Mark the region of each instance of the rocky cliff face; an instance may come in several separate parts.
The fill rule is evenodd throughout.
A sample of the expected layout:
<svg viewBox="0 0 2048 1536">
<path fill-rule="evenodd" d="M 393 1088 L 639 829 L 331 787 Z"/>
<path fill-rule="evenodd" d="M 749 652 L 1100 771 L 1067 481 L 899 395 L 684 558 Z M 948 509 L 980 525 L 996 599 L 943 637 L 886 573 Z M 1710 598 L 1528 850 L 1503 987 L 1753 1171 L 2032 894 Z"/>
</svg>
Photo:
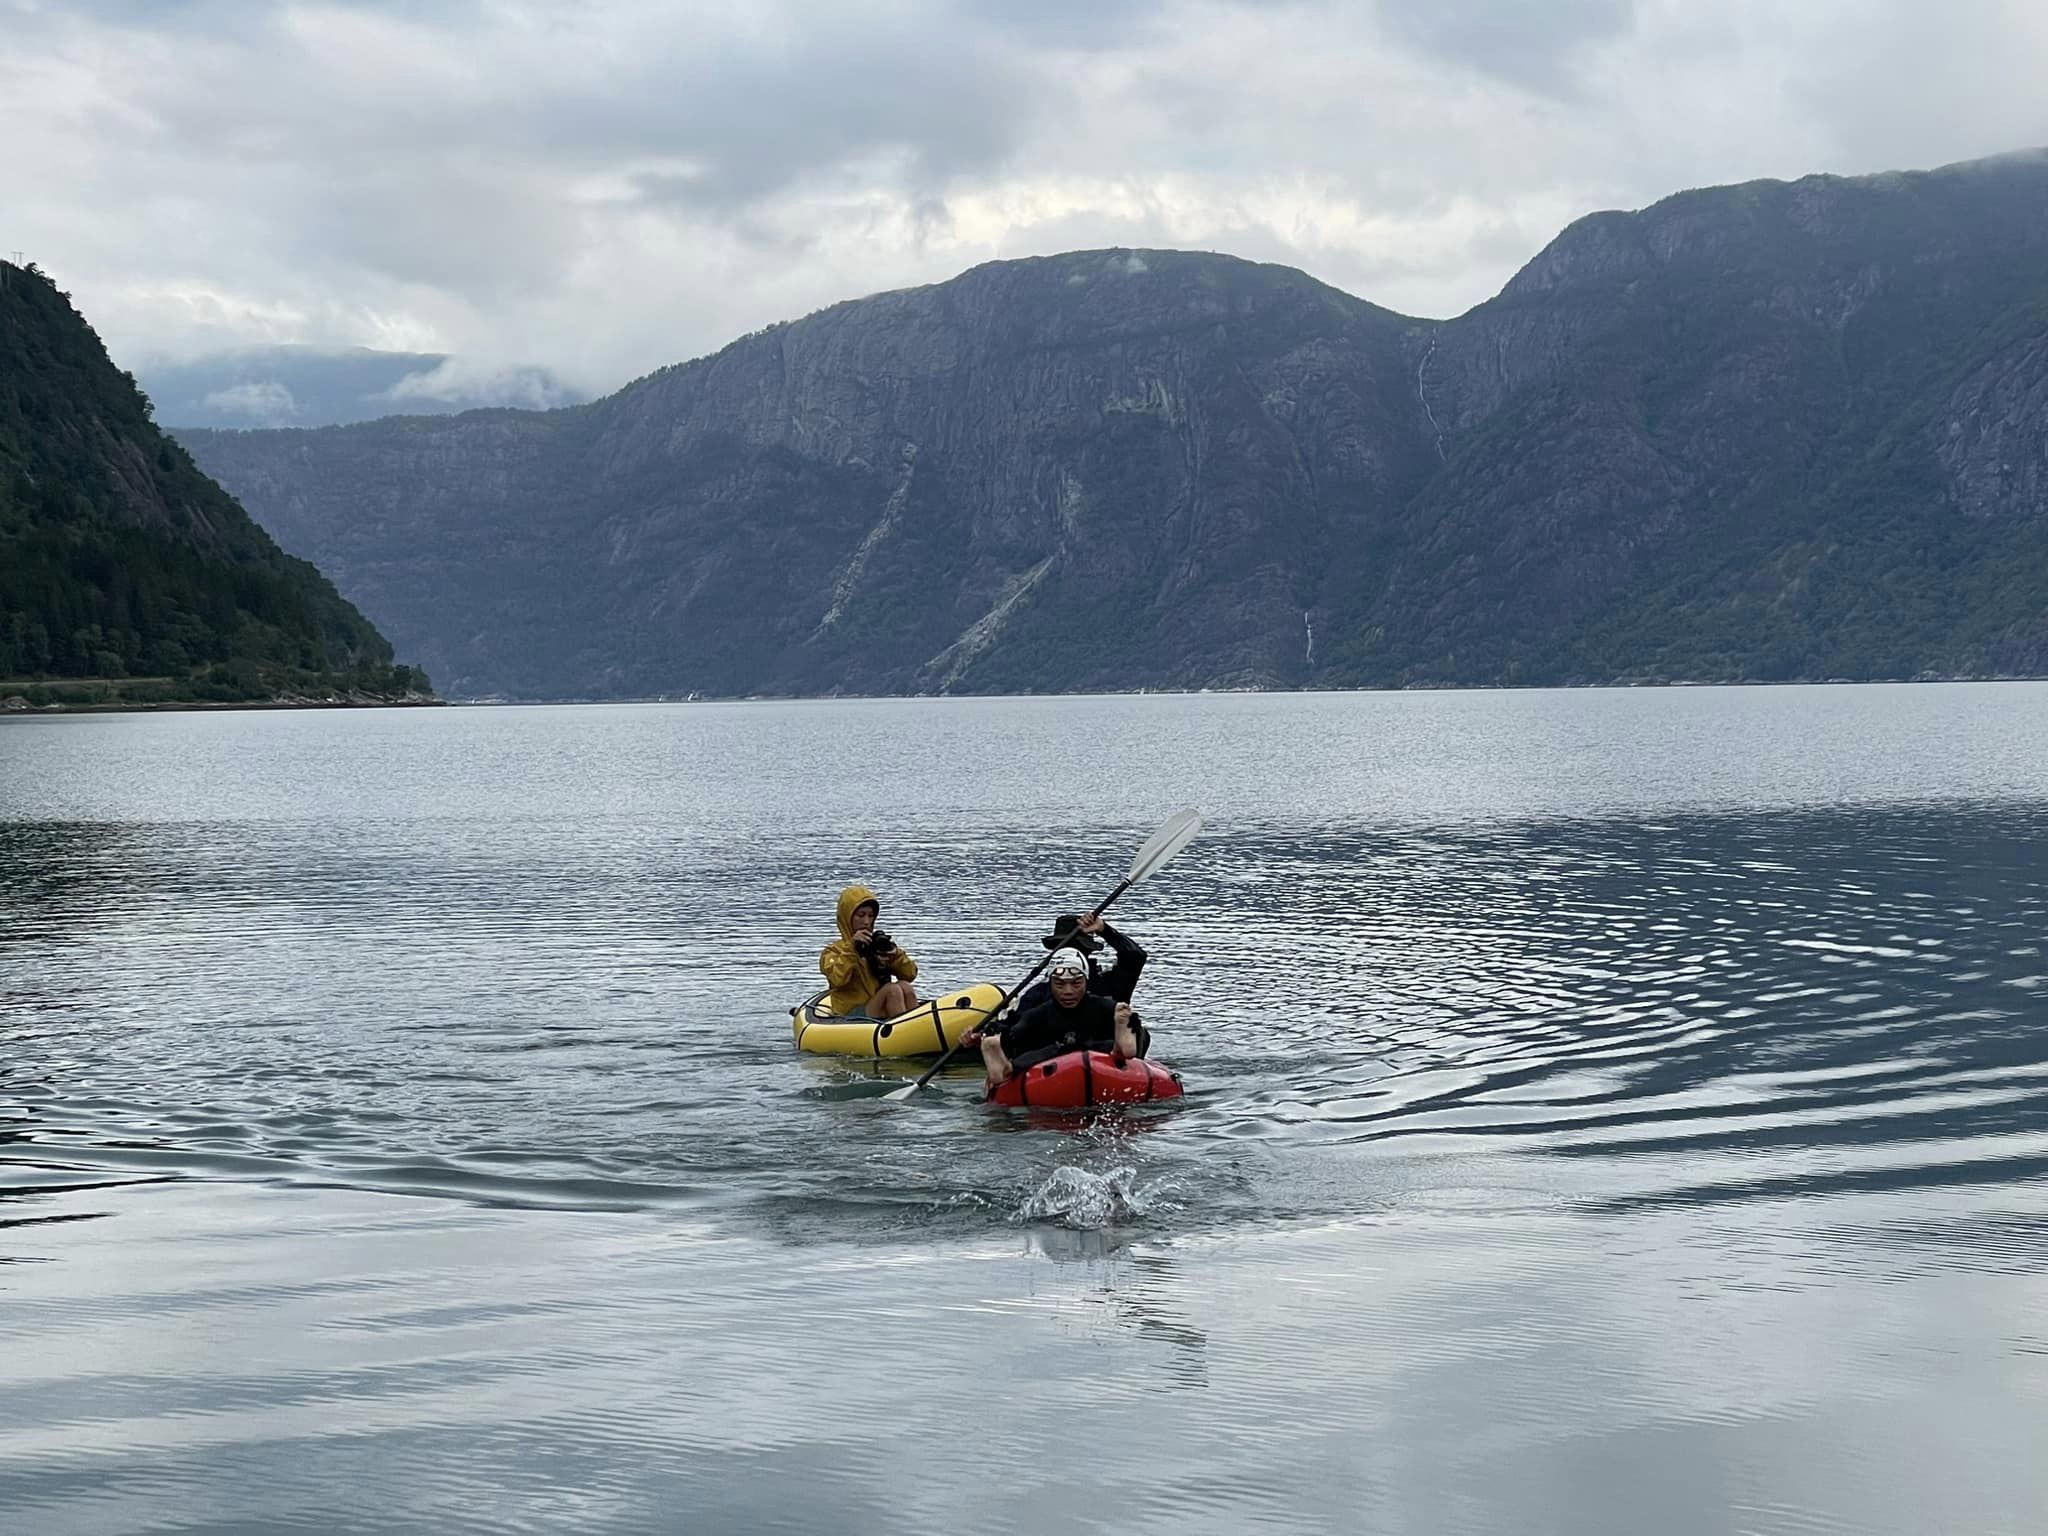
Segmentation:
<svg viewBox="0 0 2048 1536">
<path fill-rule="evenodd" d="M 1632 677 L 1871 677 L 2048 670 L 2047 505 L 2038 468 L 2048 450 L 2038 359 L 2048 308 L 2048 159 L 2029 155 L 1920 175 L 1757 184 L 1681 195 L 1635 216 L 1600 215 L 1569 228 L 1493 301 L 1443 328 L 1427 373 L 1429 396 L 1449 429 L 1446 463 L 1411 507 L 1403 551 L 1350 651 L 1332 661 L 1365 677 L 1409 681 L 1593 681 Z"/>
<path fill-rule="evenodd" d="M 941 287 L 879 296 L 764 332 L 575 411 L 392 421 L 316 432 L 184 435 L 293 548 L 310 548 L 459 690 L 531 695 L 1057 687 L 1310 681 L 1307 614 L 1347 599 L 1343 575 L 1438 463 L 1415 404 L 1410 324 L 1287 270 L 1177 253 L 1112 252 L 985 267 Z"/>
<path fill-rule="evenodd" d="M 1491 302 L 1452 322 L 1409 321 L 1283 269 L 1179 252 L 1097 252 L 980 267 L 945 285 L 864 299 L 761 333 L 577 410 L 397 420 L 311 432 L 182 433 L 200 462 L 457 692 L 541 696 L 1588 680 L 2048 670 L 2048 417 L 2048 158 L 2018 157 L 1921 175 L 1770 183 L 1684 194 L 1639 214 L 1598 214 L 1567 229 Z"/>
</svg>

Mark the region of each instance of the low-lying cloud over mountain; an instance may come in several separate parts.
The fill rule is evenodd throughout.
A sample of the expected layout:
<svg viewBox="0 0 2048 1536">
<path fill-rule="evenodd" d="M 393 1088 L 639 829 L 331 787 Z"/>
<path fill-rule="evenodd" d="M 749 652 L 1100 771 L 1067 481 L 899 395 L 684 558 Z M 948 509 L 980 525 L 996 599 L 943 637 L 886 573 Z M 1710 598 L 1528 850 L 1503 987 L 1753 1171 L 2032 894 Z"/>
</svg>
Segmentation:
<svg viewBox="0 0 2048 1536">
<path fill-rule="evenodd" d="M 496 405 L 539 410 L 578 403 L 585 397 L 542 369 L 528 367 L 492 370 L 433 354 L 391 353 L 359 348 L 336 350 L 291 346 L 240 349 L 181 362 L 164 362 L 136 369 L 138 381 L 154 404 L 156 420 L 167 427 L 308 427 L 351 423 L 392 415 L 432 415 Z"/>
</svg>

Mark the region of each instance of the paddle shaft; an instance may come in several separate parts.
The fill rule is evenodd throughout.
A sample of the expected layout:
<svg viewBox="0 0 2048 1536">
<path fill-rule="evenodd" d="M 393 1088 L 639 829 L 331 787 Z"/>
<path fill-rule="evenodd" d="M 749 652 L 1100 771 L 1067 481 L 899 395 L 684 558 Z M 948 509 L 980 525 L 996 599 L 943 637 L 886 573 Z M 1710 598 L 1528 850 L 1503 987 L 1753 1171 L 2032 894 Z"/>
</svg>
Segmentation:
<svg viewBox="0 0 2048 1536">
<path fill-rule="evenodd" d="M 1019 996 L 1049 964 L 1058 950 L 1053 948 L 1047 952 L 1016 985 L 1003 995 L 995 1005 L 983 1011 L 984 1024 L 1001 1013 L 1015 997 Z M 908 1089 L 889 1096 L 908 1098 L 927 1084 L 952 1058 L 966 1037 L 964 1030 L 961 1038 L 956 1040 L 938 1060 L 912 1083 Z M 1089 913 L 1089 917 L 1098 917 L 1134 884 L 1133 877 L 1126 877 Z"/>
</svg>

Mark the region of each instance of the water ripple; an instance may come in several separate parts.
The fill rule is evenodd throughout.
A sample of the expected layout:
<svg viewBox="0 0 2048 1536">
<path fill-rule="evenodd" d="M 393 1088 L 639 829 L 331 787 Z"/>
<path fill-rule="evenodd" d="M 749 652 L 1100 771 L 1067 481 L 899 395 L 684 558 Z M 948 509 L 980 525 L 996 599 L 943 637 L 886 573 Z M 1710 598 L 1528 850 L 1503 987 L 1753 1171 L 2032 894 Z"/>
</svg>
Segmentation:
<svg viewBox="0 0 2048 1536">
<path fill-rule="evenodd" d="M 702 712 L 489 712 L 441 720 L 49 722 L 8 734 L 0 781 L 0 1277 L 0 1508 L 35 1530 L 548 1530 L 723 1529 L 1638 1530 L 1882 1531 L 2039 1529 L 2048 1501 L 2034 1448 L 2048 1223 L 2048 1031 L 2041 1028 L 2048 753 L 2007 703 L 1992 737 L 1928 724 L 2033 694 L 1907 693 L 1890 736 L 1833 696 L 1225 701 L 1191 714 L 1124 700 Z M 796 1056 L 783 1010 L 804 990 L 838 884 L 871 879 L 932 978 L 1007 977 L 1037 955 L 1046 917 L 1092 898 L 1188 786 L 1194 762 L 1211 830 L 1118 914 L 1154 953 L 1138 1000 L 1192 1097 L 1141 1112 L 1059 1116 L 988 1109 L 965 1065 L 907 1105 L 881 1099 L 907 1069 Z M 890 777 L 843 783 L 847 742 L 912 720 L 982 724 Z M 977 1454 L 997 1445 L 1136 1448 L 1048 1479 L 1027 1460 Z M 1864 758 L 1812 758 L 1811 720 Z M 1572 718 L 1624 731 L 1593 754 Z"/>
</svg>

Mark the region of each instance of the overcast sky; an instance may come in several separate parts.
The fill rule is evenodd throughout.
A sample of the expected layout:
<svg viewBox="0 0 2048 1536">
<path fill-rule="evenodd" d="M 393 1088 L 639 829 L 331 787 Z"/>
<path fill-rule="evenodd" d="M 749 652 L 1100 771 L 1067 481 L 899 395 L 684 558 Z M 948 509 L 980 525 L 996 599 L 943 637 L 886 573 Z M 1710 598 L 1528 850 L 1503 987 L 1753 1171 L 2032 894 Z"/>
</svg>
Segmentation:
<svg viewBox="0 0 2048 1536">
<path fill-rule="evenodd" d="M 1924 167 L 2048 141 L 2048 5 L 2039 0 L 902 0 L 870 4 L 606 0 L 0 0 L 0 252 L 24 251 L 72 293 L 124 364 L 258 340 L 454 351 L 484 366 L 539 362 L 594 390 L 843 298 L 948 276 L 983 260 L 1106 245 L 1173 245 L 1286 262 L 1364 297 L 1416 315 L 1452 315 L 1484 299 L 1573 217 L 1694 186 L 1760 177 Z"/>
</svg>

